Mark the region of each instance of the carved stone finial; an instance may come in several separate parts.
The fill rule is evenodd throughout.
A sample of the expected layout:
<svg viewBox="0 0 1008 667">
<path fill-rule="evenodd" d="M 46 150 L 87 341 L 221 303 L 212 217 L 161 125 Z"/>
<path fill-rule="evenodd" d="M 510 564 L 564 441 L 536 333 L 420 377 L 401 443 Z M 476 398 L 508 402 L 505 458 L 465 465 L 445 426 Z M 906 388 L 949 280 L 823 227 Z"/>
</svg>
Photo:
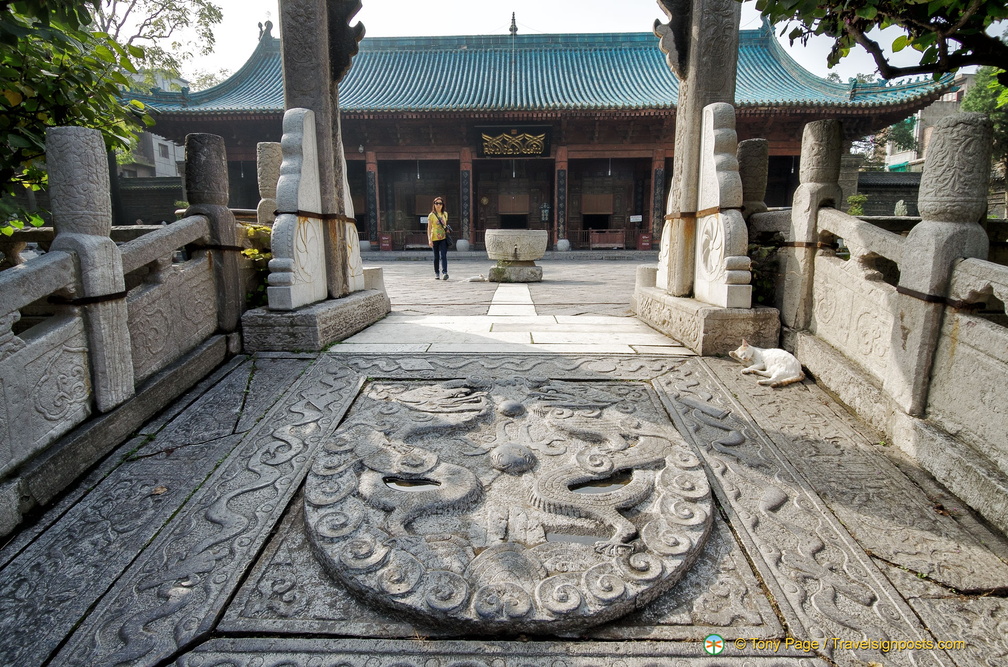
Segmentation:
<svg viewBox="0 0 1008 667">
<path fill-rule="evenodd" d="M 801 183 L 819 183 L 834 184 L 838 183 L 841 169 L 842 145 L 842 127 L 840 121 L 833 119 L 811 122 L 804 126 L 799 173 Z"/>
<path fill-rule="evenodd" d="M 936 124 L 927 153 L 919 191 L 918 208 L 923 219 L 949 222 L 976 222 L 983 215 L 987 205 L 992 129 L 991 121 L 983 113 L 963 113 L 944 118 Z"/>
</svg>

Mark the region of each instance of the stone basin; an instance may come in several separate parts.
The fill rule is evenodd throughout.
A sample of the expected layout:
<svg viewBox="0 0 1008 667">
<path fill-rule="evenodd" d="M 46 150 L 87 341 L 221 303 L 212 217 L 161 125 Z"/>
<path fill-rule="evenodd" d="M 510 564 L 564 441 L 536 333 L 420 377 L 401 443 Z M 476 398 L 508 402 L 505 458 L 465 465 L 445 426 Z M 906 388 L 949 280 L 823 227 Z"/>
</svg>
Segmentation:
<svg viewBox="0 0 1008 667">
<path fill-rule="evenodd" d="M 485 246 L 489 258 L 498 261 L 519 261 L 532 262 L 543 257 L 548 246 L 548 230 L 498 229 L 488 229 L 485 234 Z"/>
</svg>

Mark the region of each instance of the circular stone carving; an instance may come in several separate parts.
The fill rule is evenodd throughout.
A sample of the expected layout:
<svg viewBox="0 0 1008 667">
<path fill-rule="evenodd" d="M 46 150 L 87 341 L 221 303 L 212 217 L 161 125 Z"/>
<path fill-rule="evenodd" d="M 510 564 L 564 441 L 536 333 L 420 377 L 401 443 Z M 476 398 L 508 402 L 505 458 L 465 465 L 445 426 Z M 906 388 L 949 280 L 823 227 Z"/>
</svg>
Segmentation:
<svg viewBox="0 0 1008 667">
<path fill-rule="evenodd" d="M 675 584 L 694 563 L 709 535 L 713 513 L 709 486 L 699 458 L 670 424 L 648 385 L 632 383 L 578 383 L 541 379 L 511 379 L 495 383 L 474 379 L 439 383 L 385 382 L 368 384 L 339 432 L 322 448 L 305 484 L 306 531 L 325 570 L 368 602 L 429 624 L 487 633 L 545 633 L 587 627 L 639 609 Z"/>
</svg>

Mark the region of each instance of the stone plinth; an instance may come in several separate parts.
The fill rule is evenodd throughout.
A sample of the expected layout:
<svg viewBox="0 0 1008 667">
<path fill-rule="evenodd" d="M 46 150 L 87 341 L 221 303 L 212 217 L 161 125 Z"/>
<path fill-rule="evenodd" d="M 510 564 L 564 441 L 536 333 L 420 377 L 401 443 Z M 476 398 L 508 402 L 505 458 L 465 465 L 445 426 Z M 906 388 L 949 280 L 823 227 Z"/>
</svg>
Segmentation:
<svg viewBox="0 0 1008 667">
<path fill-rule="evenodd" d="M 672 296 L 665 291 L 656 287 L 657 266 L 642 266 L 638 268 L 634 300 L 634 309 L 638 318 L 657 330 L 673 338 L 698 354 L 706 356 L 725 354 L 736 347 L 742 338 L 759 347 L 777 347 L 780 327 L 779 312 L 776 308 L 724 308 L 706 304 L 690 298 Z"/>
<path fill-rule="evenodd" d="M 505 262 L 499 261 L 497 265 L 492 267 L 489 272 L 488 281 L 493 282 L 515 283 L 516 282 L 542 282 L 542 268 L 538 266 L 533 262 Z"/>
<path fill-rule="evenodd" d="M 489 258 L 497 261 L 497 265 L 489 271 L 489 282 L 538 282 L 542 280 L 542 269 L 535 264 L 535 260 L 540 259 L 544 256 L 548 243 L 548 232 L 544 230 L 486 230 L 485 239 L 486 250 Z"/>
<path fill-rule="evenodd" d="M 384 287 L 381 268 L 364 269 L 365 289 L 339 299 L 331 299 L 290 311 L 273 311 L 263 308 L 247 311 L 242 319 L 245 352 L 272 351 L 319 351 L 364 329 L 385 316 L 391 311 L 390 301 Z"/>
</svg>

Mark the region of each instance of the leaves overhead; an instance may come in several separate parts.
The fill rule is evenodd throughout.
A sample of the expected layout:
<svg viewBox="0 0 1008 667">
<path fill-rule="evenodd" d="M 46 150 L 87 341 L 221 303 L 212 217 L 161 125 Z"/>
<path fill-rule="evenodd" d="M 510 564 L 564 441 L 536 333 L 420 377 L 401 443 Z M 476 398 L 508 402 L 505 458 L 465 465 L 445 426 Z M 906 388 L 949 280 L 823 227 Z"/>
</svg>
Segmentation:
<svg viewBox="0 0 1008 667">
<path fill-rule="evenodd" d="M 109 150 L 126 148 L 137 130 L 150 122 L 141 103 L 120 97 L 130 86 L 128 74 L 136 72 L 132 60 L 141 56 L 140 48 L 117 44 L 109 35 L 89 30 L 94 6 L 91 1 L 26 0 L 0 2 L 0 169 L 0 232 L 8 235 L 25 224 L 42 224 L 38 214 L 23 210 L 13 199 L 14 194 L 40 189 L 46 182 L 44 166 L 45 132 L 48 127 L 72 125 L 100 129 Z"/>
<path fill-rule="evenodd" d="M 137 64 L 147 69 L 164 71 L 173 76 L 179 76 L 182 64 L 197 55 L 208 55 L 215 49 L 214 27 L 222 21 L 221 8 L 210 0 L 100 0 L 96 4 L 92 29 L 106 33 L 119 44 L 130 47 L 142 47 L 142 52 L 136 59 Z"/>
<path fill-rule="evenodd" d="M 927 74 L 938 76 L 968 65 L 1004 66 L 1008 61 L 1008 45 L 989 33 L 991 26 L 1008 18 L 1008 5 L 1002 0 L 757 0 L 756 7 L 771 24 L 785 24 L 781 34 L 786 33 L 792 42 L 805 42 L 812 36 L 824 35 L 835 40 L 827 61 L 831 67 L 848 54 L 855 45 L 860 45 L 871 54 L 883 78 L 889 79 L 901 76 Z M 903 31 L 888 47 L 895 52 L 911 49 L 919 53 L 917 65 L 897 66 L 890 63 L 883 46 L 867 34 L 875 28 L 887 28 L 892 25 Z"/>
<path fill-rule="evenodd" d="M 1003 75 L 1004 71 L 993 68 L 983 67 L 977 71 L 973 84 L 964 96 L 961 107 L 965 111 L 983 112 L 992 120 L 993 132 L 992 163 L 998 178 L 1004 178 L 1008 172 L 1008 87 L 999 82 L 998 74 Z"/>
</svg>

